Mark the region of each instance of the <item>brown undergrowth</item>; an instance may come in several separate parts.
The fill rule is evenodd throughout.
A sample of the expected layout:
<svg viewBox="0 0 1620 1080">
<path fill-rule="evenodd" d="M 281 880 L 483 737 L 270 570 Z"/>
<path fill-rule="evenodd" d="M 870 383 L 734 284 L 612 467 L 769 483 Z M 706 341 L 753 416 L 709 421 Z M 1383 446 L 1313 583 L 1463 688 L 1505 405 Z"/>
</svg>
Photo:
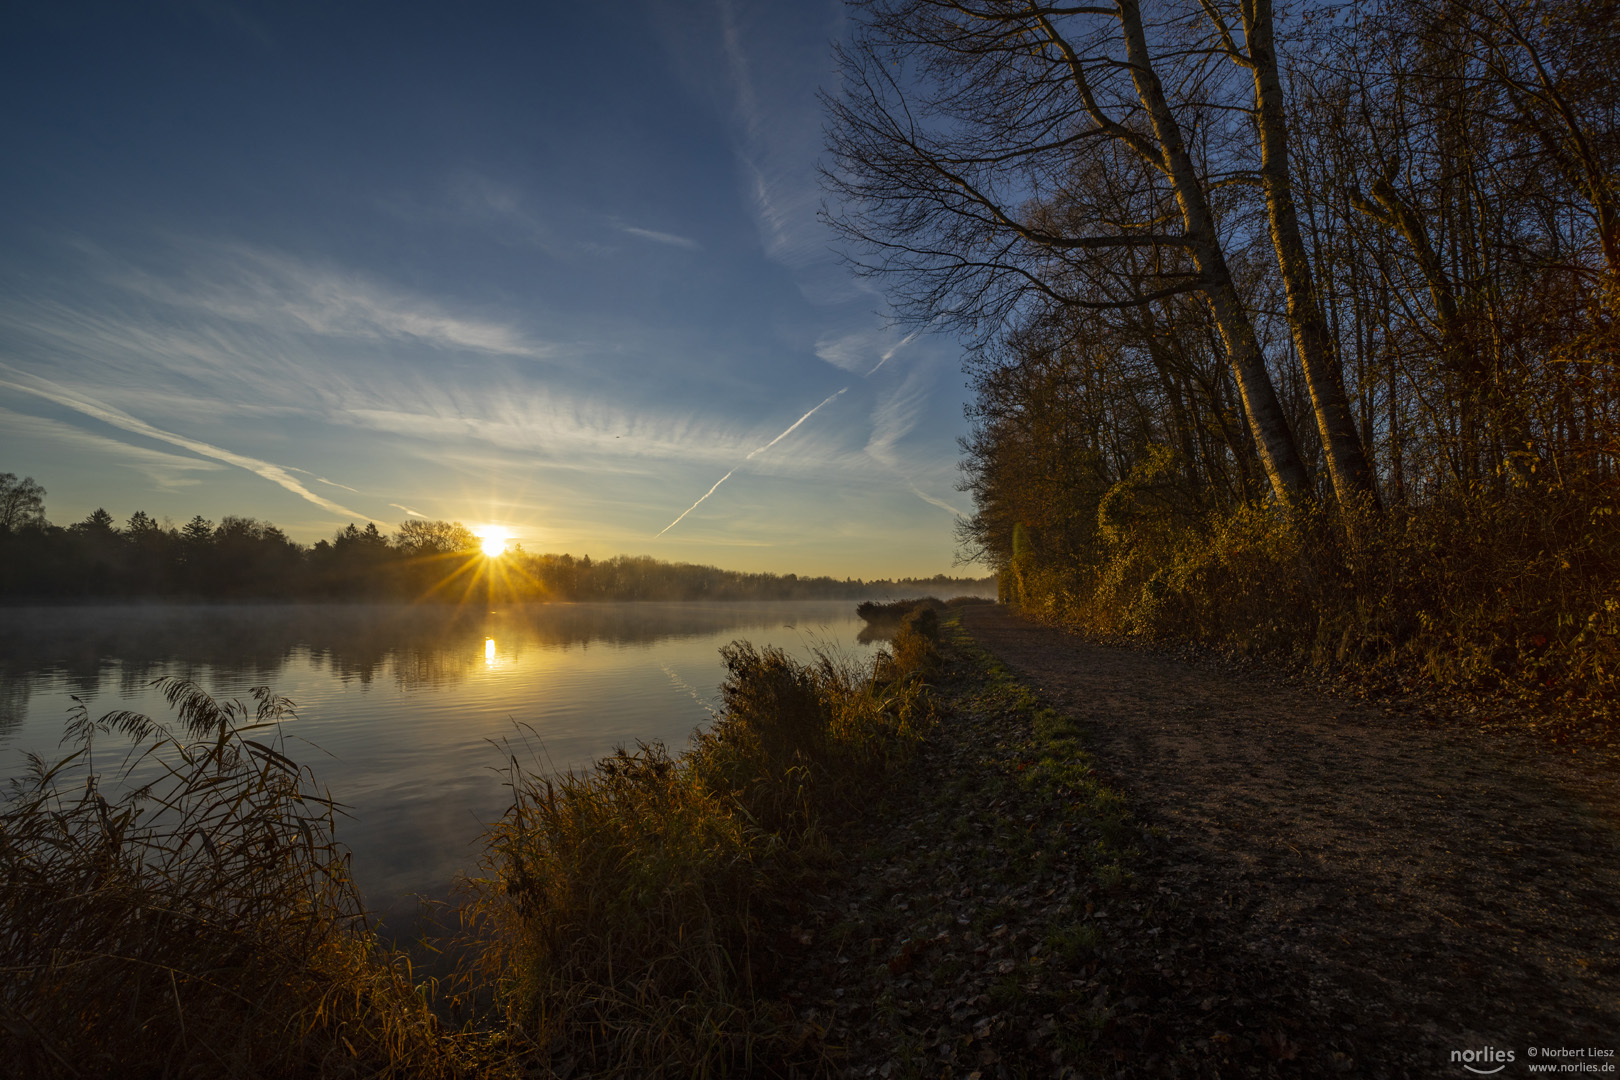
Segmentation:
<svg viewBox="0 0 1620 1080">
<path fill-rule="evenodd" d="M 1620 603 L 1620 512 L 1610 489 L 1549 486 L 1532 491 L 1452 488 L 1423 505 L 1389 510 L 1317 508 L 1286 515 L 1270 507 L 1250 507 L 1197 519 L 1162 498 L 1149 475 L 1117 484 L 1100 505 L 1096 545 L 1084 559 L 1043 551 L 1038 534 L 1015 555 L 1003 578 L 1004 598 L 1019 603 L 1027 614 L 1077 629 L 1096 638 L 1207 645 L 1240 656 L 1279 659 L 1369 689 L 1462 698 L 1559 742 L 1613 745 L 1620 736 Z"/>
</svg>

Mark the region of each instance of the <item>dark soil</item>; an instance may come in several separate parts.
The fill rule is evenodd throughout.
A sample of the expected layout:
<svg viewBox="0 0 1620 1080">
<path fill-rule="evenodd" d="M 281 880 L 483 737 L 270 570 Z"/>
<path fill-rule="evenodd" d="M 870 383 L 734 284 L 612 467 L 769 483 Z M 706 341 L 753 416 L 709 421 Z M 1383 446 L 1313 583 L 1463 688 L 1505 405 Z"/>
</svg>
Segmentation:
<svg viewBox="0 0 1620 1080">
<path fill-rule="evenodd" d="M 1620 1048 L 1620 794 L 1613 771 L 1459 725 L 1428 723 L 1252 674 L 1226 674 L 1149 652 L 1101 645 L 1017 619 L 999 606 L 963 610 L 967 631 L 1083 733 L 1097 774 L 1126 795 L 1138 829 L 1110 849 L 1066 790 L 1023 782 L 1042 749 L 1028 714 L 972 689 L 974 678 L 941 681 L 948 716 L 881 805 L 845 831 L 837 846 L 854 854 L 847 879 L 811 901 L 800 939 L 827 962 L 805 967 L 791 998 L 856 1076 L 1467 1076 L 1451 1052 L 1489 1047 L 1516 1053 L 1504 1075 L 1526 1075 L 1527 1048 Z M 1113 854 L 1127 848 L 1122 881 Z"/>
</svg>

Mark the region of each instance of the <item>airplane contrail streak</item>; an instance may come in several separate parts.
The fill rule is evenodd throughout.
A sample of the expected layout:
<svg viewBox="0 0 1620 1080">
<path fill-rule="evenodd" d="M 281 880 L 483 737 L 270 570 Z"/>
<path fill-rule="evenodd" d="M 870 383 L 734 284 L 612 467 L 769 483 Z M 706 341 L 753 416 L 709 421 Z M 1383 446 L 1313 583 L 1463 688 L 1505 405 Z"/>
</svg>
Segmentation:
<svg viewBox="0 0 1620 1080">
<path fill-rule="evenodd" d="M 315 476 L 316 481 L 334 487 L 354 493 L 359 494 L 360 492 L 356 489 L 346 485 L 331 481 L 323 477 Z"/>
<path fill-rule="evenodd" d="M 668 525 L 654 536 L 660 536 L 672 528 L 717 490 L 719 486 L 735 472 L 735 468 L 722 477 L 691 506 Z"/>
<path fill-rule="evenodd" d="M 795 430 L 820 409 L 847 391 L 848 386 L 834 393 L 810 410 L 792 425 L 768 443 L 751 452 L 746 456 L 745 461 L 771 448 Z"/>
<path fill-rule="evenodd" d="M 913 331 L 883 353 L 878 363 L 865 374 L 868 378 L 878 370 L 902 348 L 913 340 L 922 330 Z"/>
<path fill-rule="evenodd" d="M 766 451 L 784 439 L 823 407 L 847 391 L 846 386 L 828 397 L 804 414 L 793 424 L 768 443 L 752 451 L 744 458 L 745 462 Z M 711 495 L 737 470 L 735 466 L 671 523 L 655 534 L 655 538 L 667 532 L 682 520 Z"/>
<path fill-rule="evenodd" d="M 907 484 L 911 492 L 924 501 L 934 506 L 947 511 L 960 518 L 967 518 L 965 514 L 948 503 L 925 493 L 914 484 Z"/>
</svg>

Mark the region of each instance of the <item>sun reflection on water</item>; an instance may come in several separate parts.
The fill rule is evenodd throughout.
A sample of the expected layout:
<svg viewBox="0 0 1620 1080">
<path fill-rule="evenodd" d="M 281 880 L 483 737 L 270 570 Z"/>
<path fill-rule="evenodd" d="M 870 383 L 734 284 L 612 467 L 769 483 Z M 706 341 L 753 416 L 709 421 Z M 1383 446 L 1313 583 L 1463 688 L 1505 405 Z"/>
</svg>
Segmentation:
<svg viewBox="0 0 1620 1080">
<path fill-rule="evenodd" d="M 494 638 L 490 637 L 485 639 L 484 648 L 484 659 L 487 667 L 492 668 L 496 665 L 496 643 Z"/>
</svg>

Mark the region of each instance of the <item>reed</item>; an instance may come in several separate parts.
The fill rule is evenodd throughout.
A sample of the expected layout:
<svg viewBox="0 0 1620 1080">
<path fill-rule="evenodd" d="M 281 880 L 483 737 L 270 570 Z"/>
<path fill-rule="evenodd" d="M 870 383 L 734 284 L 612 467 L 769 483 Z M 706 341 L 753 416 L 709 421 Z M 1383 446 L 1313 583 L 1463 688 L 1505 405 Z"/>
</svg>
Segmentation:
<svg viewBox="0 0 1620 1080">
<path fill-rule="evenodd" d="M 263 687 L 253 690 L 254 706 L 216 701 L 187 680 L 159 681 L 179 720 L 174 728 L 127 711 L 92 720 L 81 704 L 69 725 L 72 753 L 53 765 L 31 756 L 27 775 L 13 782 L 0 814 L 0 1011 L 8 1053 L 0 1069 L 17 1076 L 311 1077 L 456 1075 L 456 1057 L 403 959 L 376 946 L 334 831 L 337 806 L 283 750 L 277 728 L 292 706 Z M 98 738 L 116 735 L 133 744 L 108 786 L 89 767 Z"/>
<path fill-rule="evenodd" d="M 494 986 L 507 1029 L 541 1061 L 560 1071 L 582 1066 L 594 1074 L 692 1076 L 814 1071 L 824 1052 L 814 1029 L 801 1023 L 771 992 L 784 958 L 778 947 L 801 889 L 826 855 L 825 830 L 882 771 L 901 759 L 934 720 L 919 661 L 934 649 L 903 632 L 896 648 L 867 669 L 822 653 L 805 665 L 774 649 L 734 643 L 722 651 L 728 672 L 721 717 L 678 757 L 656 744 L 616 752 L 587 773 L 551 778 L 512 755 L 508 768 L 512 807 L 494 828 L 469 909 L 472 940 L 482 946 L 469 982 Z"/>
</svg>

